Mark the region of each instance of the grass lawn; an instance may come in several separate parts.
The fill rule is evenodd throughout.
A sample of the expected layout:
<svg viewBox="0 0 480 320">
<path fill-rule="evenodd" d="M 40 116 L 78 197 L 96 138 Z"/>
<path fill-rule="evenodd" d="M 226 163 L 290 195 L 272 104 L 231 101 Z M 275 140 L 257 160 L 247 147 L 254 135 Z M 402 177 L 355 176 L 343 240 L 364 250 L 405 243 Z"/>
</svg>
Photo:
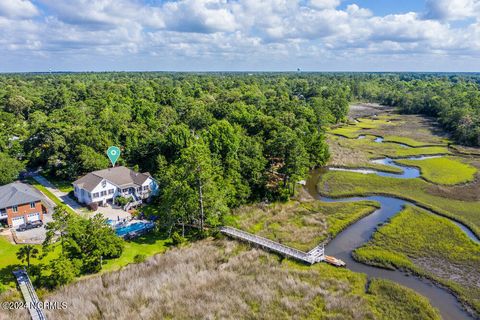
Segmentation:
<svg viewBox="0 0 480 320">
<path fill-rule="evenodd" d="M 442 157 L 440 158 L 436 158 L 420 160 L 397 160 L 398 163 L 410 166 L 415 166 L 420 168 L 422 175 L 428 181 L 439 184 L 450 185 L 469 182 L 473 181 L 477 172 L 477 168 L 450 157 Z"/>
<path fill-rule="evenodd" d="M 0 268 L 4 268 L 10 265 L 20 263 L 16 256 L 16 252 L 18 251 L 19 246 L 13 244 L 8 241 L 5 237 L 1 236 L 0 237 Z"/>
<path fill-rule="evenodd" d="M 28 178 L 27 181 L 30 184 L 40 191 L 57 205 L 64 205 L 64 203 L 51 192 L 46 188 L 35 180 L 31 178 Z M 78 214 L 68 206 L 65 205 L 67 211 L 71 212 L 69 213 Z"/>
<path fill-rule="evenodd" d="M 326 239 L 334 237 L 349 225 L 363 217 L 371 213 L 378 208 L 378 204 L 370 201 L 364 201 L 352 203 L 326 203 L 318 201 L 300 202 L 292 201 L 287 203 L 275 203 L 265 206 L 246 206 L 235 210 L 231 216 L 226 219 L 226 223 L 238 228 L 279 242 L 304 251 L 308 251 Z"/>
<path fill-rule="evenodd" d="M 18 245 L 12 244 L 9 240 L 2 236 L 0 236 L 0 283 L 7 286 L 14 287 L 15 285 L 15 279 L 12 273 L 13 270 L 18 268 L 24 265 L 21 261 L 17 259 L 16 254 L 22 245 Z M 32 264 L 44 263 L 48 263 L 52 259 L 58 255 L 59 251 L 57 250 L 47 256 L 41 260 L 33 258 L 31 261 Z M 39 256 L 42 252 L 42 245 L 34 245 L 39 251 Z"/>
<path fill-rule="evenodd" d="M 47 180 L 50 182 L 59 190 L 68 194 L 69 192 L 73 191 L 73 186 L 71 182 L 64 180 L 59 179 L 54 177 L 49 176 L 45 178 L 49 179 Z"/>
<path fill-rule="evenodd" d="M 147 258 L 156 254 L 165 252 L 171 243 L 171 239 L 164 234 L 159 232 L 150 232 L 133 240 L 125 241 L 125 245 L 123 253 L 119 258 L 108 260 L 104 263 L 102 271 L 104 272 L 116 270 L 129 264 L 135 262 L 135 256 L 142 255 Z"/>
<path fill-rule="evenodd" d="M 412 270 L 416 273 L 427 276 L 447 286 L 477 311 L 477 315 L 480 314 L 480 269 L 480 245 L 469 239 L 459 227 L 444 218 L 433 215 L 420 208 L 409 206 L 376 231 L 369 242 L 354 252 L 354 257 L 361 262 L 388 268 L 400 268 Z"/>
<path fill-rule="evenodd" d="M 147 258 L 155 254 L 164 252 L 171 244 L 171 239 L 159 232 L 151 232 L 130 241 L 125 241 L 124 251 L 120 257 L 116 259 L 105 260 L 102 271 L 110 271 L 115 270 L 134 262 L 136 255 L 143 255 Z M 10 272 L 17 267 L 22 263 L 16 258 L 16 253 L 22 245 L 15 245 L 11 243 L 4 237 L 0 236 L 0 282 L 8 286 L 15 286 L 13 275 Z M 46 264 L 56 257 L 60 254 L 60 247 L 58 247 L 41 260 L 37 259 L 32 259 L 32 264 L 37 264 L 39 263 Z M 41 245 L 35 245 L 41 254 Z"/>
<path fill-rule="evenodd" d="M 444 196 L 438 196 L 429 192 L 431 184 L 421 179 L 402 179 L 383 177 L 372 175 L 367 176 L 362 174 L 350 172 L 331 171 L 322 175 L 317 186 L 320 192 L 327 195 L 337 197 L 356 195 L 383 194 L 391 195 L 410 200 L 426 207 L 434 211 L 457 220 L 463 223 L 471 228 L 473 232 L 480 236 L 480 202 L 476 201 L 465 201 L 450 199 Z M 475 188 L 467 192 L 479 192 Z"/>
</svg>

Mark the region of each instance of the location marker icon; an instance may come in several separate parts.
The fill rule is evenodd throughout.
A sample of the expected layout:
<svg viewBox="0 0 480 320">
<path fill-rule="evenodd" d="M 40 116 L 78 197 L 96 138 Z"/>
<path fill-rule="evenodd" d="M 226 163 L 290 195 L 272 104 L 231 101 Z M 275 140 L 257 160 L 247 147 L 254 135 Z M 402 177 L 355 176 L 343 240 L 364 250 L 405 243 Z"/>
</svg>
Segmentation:
<svg viewBox="0 0 480 320">
<path fill-rule="evenodd" d="M 107 151 L 107 155 L 111 162 L 113 167 L 114 167 L 116 162 L 120 156 L 121 152 L 119 148 L 115 146 L 110 146 Z"/>
</svg>

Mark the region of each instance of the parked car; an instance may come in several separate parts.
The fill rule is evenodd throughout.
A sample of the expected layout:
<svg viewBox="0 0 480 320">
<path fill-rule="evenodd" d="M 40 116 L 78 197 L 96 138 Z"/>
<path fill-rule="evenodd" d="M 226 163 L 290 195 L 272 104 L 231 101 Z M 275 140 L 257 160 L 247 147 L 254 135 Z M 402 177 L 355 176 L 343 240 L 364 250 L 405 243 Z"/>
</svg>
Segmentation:
<svg viewBox="0 0 480 320">
<path fill-rule="evenodd" d="M 43 222 L 39 220 L 31 222 L 28 222 L 25 224 L 20 225 L 16 230 L 19 231 L 19 232 L 28 230 L 41 227 L 43 226 Z"/>
</svg>

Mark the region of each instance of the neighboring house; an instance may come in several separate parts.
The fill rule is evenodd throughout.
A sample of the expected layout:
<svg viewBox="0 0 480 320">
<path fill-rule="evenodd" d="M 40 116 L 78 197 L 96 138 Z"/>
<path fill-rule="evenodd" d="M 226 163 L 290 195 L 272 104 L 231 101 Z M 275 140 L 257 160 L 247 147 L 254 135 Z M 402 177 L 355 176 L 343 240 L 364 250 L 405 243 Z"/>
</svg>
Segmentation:
<svg viewBox="0 0 480 320">
<path fill-rule="evenodd" d="M 48 210 L 44 203 L 45 198 L 41 192 L 29 185 L 19 182 L 15 182 L 0 187 L 0 220 L 6 220 L 8 225 L 11 227 L 16 227 L 27 222 L 30 222 L 39 220 L 43 221 L 43 217 L 48 211 Z"/>
<path fill-rule="evenodd" d="M 121 166 L 92 172 L 73 182 L 74 189 L 74 193 L 78 201 L 87 205 L 94 203 L 104 205 L 119 196 L 130 198 L 134 201 L 149 199 L 150 197 L 158 192 L 158 183 L 153 179 L 149 173 L 139 173 L 125 167 Z"/>
</svg>

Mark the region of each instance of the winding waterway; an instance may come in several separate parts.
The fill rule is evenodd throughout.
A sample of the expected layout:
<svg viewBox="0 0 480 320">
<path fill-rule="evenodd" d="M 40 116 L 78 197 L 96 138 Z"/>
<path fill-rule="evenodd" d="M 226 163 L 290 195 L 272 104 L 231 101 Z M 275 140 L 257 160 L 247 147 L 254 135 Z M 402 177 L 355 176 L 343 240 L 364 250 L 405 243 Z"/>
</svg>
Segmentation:
<svg viewBox="0 0 480 320">
<path fill-rule="evenodd" d="M 365 273 L 370 277 L 376 277 L 390 280 L 410 288 L 428 298 L 431 304 L 439 310 L 444 320 L 473 319 L 462 307 L 458 300 L 447 290 L 434 285 L 431 281 L 412 276 L 400 271 L 388 270 L 371 266 L 357 262 L 352 257 L 351 252 L 369 241 L 377 226 L 396 214 L 406 205 L 415 205 L 411 202 L 393 197 L 382 196 L 351 197 L 335 199 L 323 197 L 317 192 L 317 185 L 320 175 L 328 169 L 313 170 L 309 179 L 306 184 L 306 188 L 312 196 L 322 201 L 331 202 L 345 202 L 367 200 L 380 202 L 381 208 L 350 226 L 328 243 L 325 249 L 327 254 L 342 259 L 352 271 Z M 392 159 L 386 158 L 375 161 L 382 164 L 392 165 L 403 170 L 402 174 L 395 174 L 372 170 L 368 172 L 384 176 L 400 178 L 415 178 L 420 176 L 420 172 L 417 168 L 404 166 L 394 163 Z M 474 233 L 462 224 L 452 221 L 464 231 L 472 241 L 480 242 Z M 351 169 L 334 168 L 334 170 L 344 170 L 364 173 L 368 170 L 359 169 L 365 172 L 355 171 L 358 169 Z M 412 157 L 408 159 L 423 159 L 428 157 Z"/>
<path fill-rule="evenodd" d="M 433 156 L 415 156 L 399 158 L 396 159 L 386 158 L 371 160 L 372 163 L 384 165 L 388 166 L 402 170 L 402 173 L 393 173 L 381 171 L 380 170 L 355 168 L 331 167 L 330 166 L 329 170 L 336 171 L 343 171 L 360 173 L 365 174 L 375 174 L 379 176 L 386 177 L 391 177 L 395 178 L 406 179 L 417 178 L 421 176 L 421 172 L 417 167 L 413 167 L 397 164 L 394 160 L 400 160 L 404 159 L 409 160 L 421 160 L 435 158 L 440 157 L 440 155 L 435 155 Z"/>
</svg>

